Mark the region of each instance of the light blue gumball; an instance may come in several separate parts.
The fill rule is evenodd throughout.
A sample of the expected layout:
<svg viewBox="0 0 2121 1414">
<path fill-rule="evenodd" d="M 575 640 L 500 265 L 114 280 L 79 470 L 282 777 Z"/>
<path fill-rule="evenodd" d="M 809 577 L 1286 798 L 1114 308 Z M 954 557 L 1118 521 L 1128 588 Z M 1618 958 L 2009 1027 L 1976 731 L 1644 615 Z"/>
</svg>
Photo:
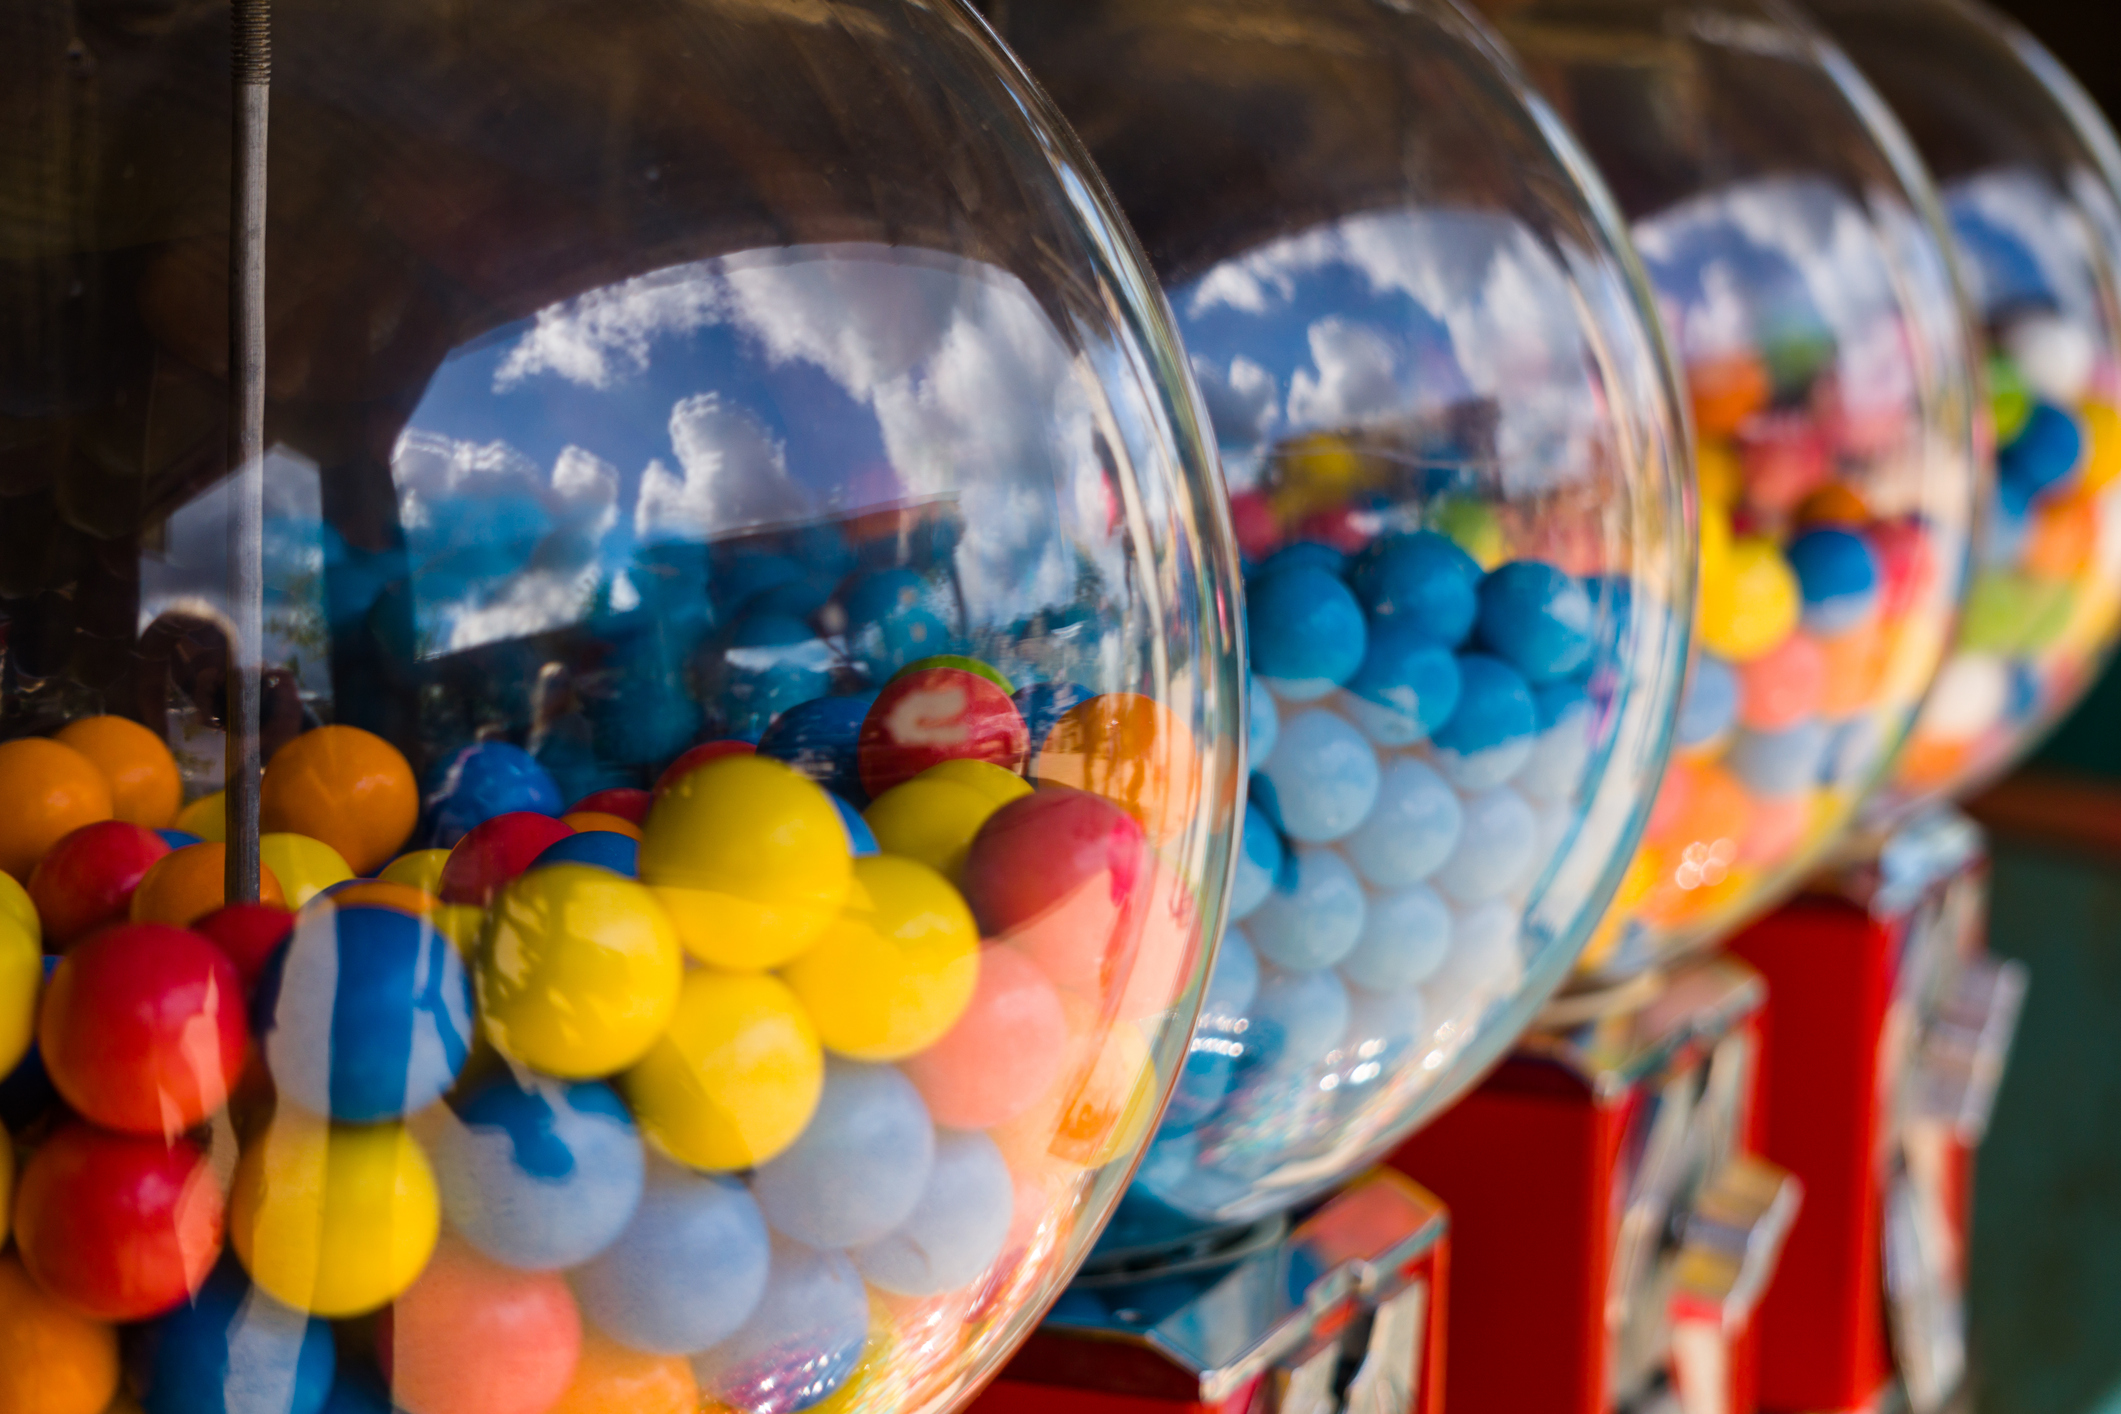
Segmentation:
<svg viewBox="0 0 2121 1414">
<path fill-rule="evenodd" d="M 1245 934 L 1233 927 L 1224 932 L 1183 1066 L 1158 1133 L 1175 1134 L 1194 1127 L 1211 1115 L 1226 1095 L 1248 1044 L 1248 1013 L 1260 984 L 1260 969 L 1256 954 Z"/>
<path fill-rule="evenodd" d="M 1286 852 L 1280 837 L 1263 811 L 1257 805 L 1248 802 L 1229 907 L 1229 919 L 1233 922 L 1241 920 L 1255 911 L 1271 891 L 1285 864 Z"/>
<path fill-rule="evenodd" d="M 1819 779 L 1821 767 L 1833 742 L 1830 727 L 1816 719 L 1809 719 L 1779 732 L 1741 730 L 1732 744 L 1726 763 L 1755 797 L 1772 799 L 1800 794 L 1812 788 Z"/>
<path fill-rule="evenodd" d="M 1416 624 L 1402 618 L 1373 622 L 1364 664 L 1347 686 L 1350 713 L 1373 741 L 1386 746 L 1408 746 L 1424 739 L 1454 714 L 1462 689 L 1458 658 L 1450 649 L 1429 639 Z"/>
<path fill-rule="evenodd" d="M 1432 734 L 1438 772 L 1462 790 L 1484 790 L 1506 783 L 1530 756 L 1538 725 L 1536 705 L 1526 679 L 1507 663 L 1485 654 L 1460 653 L 1461 694 L 1452 717 Z"/>
<path fill-rule="evenodd" d="M 1011 1173 L 993 1141 L 978 1131 L 945 1131 L 937 1135 L 929 1178 L 911 1214 L 888 1235 L 851 1253 L 861 1274 L 876 1288 L 901 1296 L 927 1296 L 961 1288 L 978 1278 L 1000 1255 L 1012 1221 L 1015 1194 Z"/>
<path fill-rule="evenodd" d="M 732 1179 L 695 1173 L 666 1162 L 651 1162 L 641 1198 L 623 1234 L 591 1262 L 571 1273 L 571 1280 L 585 1318 L 621 1343 L 652 1354 L 687 1355 L 707 1349 L 737 1333 L 759 1305 L 768 1283 L 769 1235 L 757 1205 L 743 1185 Z"/>
<path fill-rule="evenodd" d="M 1248 1056 L 1241 1084 L 1257 1069 L 1281 1075 L 1313 1068 L 1341 1043 L 1350 1019 L 1350 995 L 1340 975 L 1330 967 L 1306 972 L 1270 972 L 1263 975 L 1248 1018 L 1250 1030 L 1260 1034 L 1256 1056 Z"/>
<path fill-rule="evenodd" d="M 907 1219 L 922 1195 L 935 1154 L 935 1131 L 925 1104 L 911 1082 L 895 1067 L 828 1058 L 822 1091 L 813 1116 L 795 1143 L 755 1171 L 752 1188 L 766 1220 L 776 1231 L 815 1247 L 842 1248 L 880 1239 Z"/>
<path fill-rule="evenodd" d="M 872 857 L 880 853 L 880 846 L 871 828 L 856 808 L 844 798 L 833 794 L 831 798 L 848 833 L 851 853 L 856 858 Z"/>
<path fill-rule="evenodd" d="M 1526 878 L 1536 858 L 1538 840 L 1536 815 L 1521 795 L 1505 786 L 1472 795 L 1463 801 L 1464 822 L 1456 848 L 1434 877 L 1437 888 L 1457 905 L 1473 905 L 1499 898 Z"/>
<path fill-rule="evenodd" d="M 1377 802 L 1369 818 L 1342 845 L 1342 850 L 1365 881 L 1382 889 L 1401 889 L 1430 877 L 1455 850 L 1463 825 L 1463 808 L 1457 795 L 1432 766 L 1418 759 L 1408 758 L 1393 762 L 1382 774 Z"/>
<path fill-rule="evenodd" d="M 1449 909 L 1436 891 L 1422 883 L 1369 899 L 1365 927 L 1356 947 L 1338 965 L 1341 976 L 1354 986 L 1371 993 L 1388 994 L 1414 987 L 1432 975 L 1441 965 L 1450 948 L 1452 919 Z"/>
<path fill-rule="evenodd" d="M 1328 843 L 1354 831 L 1370 813 L 1378 794 L 1380 775 L 1375 750 L 1355 727 L 1331 711 L 1315 709 L 1300 712 L 1283 725 L 1274 754 L 1266 759 L 1263 772 L 1273 784 L 1283 829 L 1291 838 L 1308 843 Z"/>
<path fill-rule="evenodd" d="M 1733 670 L 1721 660 L 1705 653 L 1694 661 L 1675 727 L 1674 740 L 1678 747 L 1701 747 L 1715 741 L 1731 728 L 1738 708 L 1739 682 Z"/>
<path fill-rule="evenodd" d="M 1250 758 L 1255 767 L 1272 753 L 1279 736 L 1279 712 L 1272 694 L 1256 675 L 1249 675 L 1247 701 Z"/>
<path fill-rule="evenodd" d="M 1297 972 L 1333 967 L 1355 947 L 1364 925 L 1366 905 L 1363 887 L 1348 864 L 1332 850 L 1309 847 L 1296 850 L 1290 888 L 1277 888 L 1248 920 L 1252 939 L 1261 956 L 1278 967 Z"/>
<path fill-rule="evenodd" d="M 524 1270 L 553 1270 L 581 1265 L 617 1241 L 631 1220 L 643 1191 L 647 1163 L 638 1131 L 625 1105 L 609 1086 L 598 1082 L 569 1083 L 503 1073 L 454 1105 L 457 1122 L 444 1125 L 431 1147 L 445 1215 L 468 1242 L 499 1263 Z"/>
<path fill-rule="evenodd" d="M 1572 799 L 1578 794 L 1591 755 L 1594 714 L 1590 701 L 1579 687 L 1566 682 L 1540 688 L 1534 693 L 1540 729 L 1528 759 L 1513 778 L 1513 787 L 1529 798 L 1545 801 Z"/>
<path fill-rule="evenodd" d="M 773 1239 L 771 1275 L 749 1321 L 730 1337 L 691 1360 L 701 1393 L 728 1407 L 754 1414 L 790 1414 L 821 1402 L 846 1382 L 860 1361 L 869 1329 L 869 1298 L 858 1269 L 843 1252 L 815 1250 L 781 1236 Z"/>
</svg>

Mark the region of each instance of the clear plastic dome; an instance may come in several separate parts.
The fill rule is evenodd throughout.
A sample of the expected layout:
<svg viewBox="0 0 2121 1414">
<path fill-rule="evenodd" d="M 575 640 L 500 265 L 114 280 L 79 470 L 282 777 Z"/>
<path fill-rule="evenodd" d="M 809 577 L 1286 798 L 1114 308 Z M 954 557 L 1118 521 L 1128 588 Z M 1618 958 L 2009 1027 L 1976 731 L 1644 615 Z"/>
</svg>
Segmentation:
<svg viewBox="0 0 2121 1414">
<path fill-rule="evenodd" d="M 1246 566 L 1253 774 L 1228 929 L 1185 1071 L 1106 1247 L 1144 1246 L 1197 1223 L 1237 1221 L 1293 1204 L 1348 1175 L 1439 1109 L 1490 1064 L 1567 974 L 1630 856 L 1665 756 L 1684 654 L 1693 561 L 1675 380 L 1615 212 L 1569 141 L 1482 28 L 1450 4 L 1320 0 L 1238 0 L 1207 7 L 1159 0 L 1006 0 L 1000 29 L 1089 144 L 1163 280 L 1215 426 Z"/>
<path fill-rule="evenodd" d="M 73 31 L 0 54 L 7 103 L 53 159 L 0 170 L 0 1193 L 13 1186 L 13 1246 L 0 1253 L 0 1352 L 0 1408 L 95 1414 L 124 1386 L 149 1412 L 272 1408 L 297 1414 L 668 1414 L 943 1408 L 966 1399 L 1067 1279 L 1122 1189 L 1186 1048 L 1231 872 L 1243 709 L 1236 550 L 1176 338 L 1136 248 L 1062 123 L 969 12 L 945 5 L 281 0 L 273 17 L 262 470 L 229 476 L 229 7 L 81 4 Z M 222 784 L 247 737 L 262 741 L 260 904 L 227 903 L 247 821 Z M 254 554 L 263 574 L 252 640 L 239 571 Z M 245 732 L 245 686 L 262 695 L 261 731 Z"/>
<path fill-rule="evenodd" d="M 1997 775 L 2066 711 L 2097 676 L 2121 615 L 2121 288 L 2121 153 L 2103 116 L 2056 60 L 2013 23 L 1966 0 L 1819 0 L 1810 7 L 1891 106 L 1937 181 L 1988 372 L 1987 416 L 1977 441 L 1996 461 L 1990 498 L 1977 524 L 1974 571 L 1963 602 L 1955 647 L 1917 721 L 1893 781 L 1867 807 L 1887 820 L 1929 797 L 1962 792 Z"/>
<path fill-rule="evenodd" d="M 1496 0 L 1502 28 L 1622 203 L 1686 375 L 1696 440 L 1702 568 L 1693 660 L 1672 760 L 1638 858 L 1614 903 L 1614 924 L 1584 964 L 1609 976 L 1630 973 L 1673 951 L 1716 939 L 1793 888 L 1849 827 L 1861 802 L 1891 767 L 1943 658 L 1962 586 L 1974 495 L 1971 354 L 1932 188 L 1904 135 L 1839 49 L 1778 0 L 1736 0 L 1707 9 L 1674 0 Z"/>
</svg>

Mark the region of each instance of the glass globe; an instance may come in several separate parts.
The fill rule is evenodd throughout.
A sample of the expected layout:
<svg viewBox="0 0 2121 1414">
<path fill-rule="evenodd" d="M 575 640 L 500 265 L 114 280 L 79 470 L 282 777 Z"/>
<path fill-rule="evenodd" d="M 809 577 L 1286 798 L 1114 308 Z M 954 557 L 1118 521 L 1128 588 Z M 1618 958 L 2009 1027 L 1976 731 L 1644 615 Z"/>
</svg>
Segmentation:
<svg viewBox="0 0 2121 1414">
<path fill-rule="evenodd" d="M 103 1408 L 125 1362 L 147 1409 L 222 1409 L 269 1389 L 281 1410 L 433 1414 L 941 1409 L 966 1399 L 1067 1279 L 1118 1195 L 1184 1054 L 1226 898 L 1242 752 L 1237 555 L 1175 336 L 1132 242 L 1061 122 L 970 13 L 947 5 L 615 0 L 282 0 L 273 17 L 261 471 L 228 474 L 230 37 L 225 5 L 83 4 L 74 32 L 0 56 L 0 73 L 50 159 L 0 173 L 0 673 L 0 1160 L 15 1154 L 12 1249 L 0 1256 L 0 1348 L 46 1352 L 17 1377 Z M 265 757 L 256 824 L 222 792 L 226 761 L 255 737 Z M 253 731 L 237 708 L 254 651 L 263 710 Z M 229 870 L 254 830 L 263 870 Z M 231 871 L 263 900 L 228 904 Z M 231 582 L 255 555 L 263 593 Z"/>
<path fill-rule="evenodd" d="M 1622 922 L 1585 964 L 1610 976 L 1634 972 L 1661 956 L 1720 937 L 1794 888 L 1848 828 L 1860 803 L 1890 768 L 1944 655 L 1961 587 L 1975 490 L 1969 347 L 1930 182 L 1885 107 L 1830 40 L 1774 0 L 1739 0 L 1709 8 L 1661 0 L 1498 0 L 1501 27 L 1598 165 L 1623 207 L 1687 376 L 1700 489 L 1702 571 L 1693 661 L 1673 757 L 1640 853 L 1614 906 Z"/>
<path fill-rule="evenodd" d="M 2121 466 L 2121 290 L 2121 152 L 2104 117 L 2057 61 L 2021 29 L 1984 7 L 1958 0 L 1823 0 L 1812 10 L 1882 94 L 1936 178 L 1989 377 L 1980 448 L 1994 458 L 1995 479 L 1976 533 L 1975 562 L 1953 651 L 1918 718 L 1894 778 L 1868 807 L 1880 819 L 1891 819 L 1929 797 L 1965 792 L 2000 773 L 2057 721 L 2095 678 L 2121 619 L 2121 504 L 2113 487 Z"/>
<path fill-rule="evenodd" d="M 1143 1248 L 1201 1224 L 1243 1221 L 1305 1200 L 1375 1158 L 1479 1076 L 1568 973 L 1632 852 L 1665 756 L 1683 658 L 1693 563 L 1676 387 L 1615 211 L 1569 140 L 1484 30 L 1449 3 L 1240 0 L 1209 7 L 1155 0 L 1006 0 L 998 26 L 1091 148 L 1163 280 L 1219 441 L 1246 578 L 1251 673 L 1250 793 L 1231 916 L 1187 1066 L 1106 1248 Z"/>
</svg>

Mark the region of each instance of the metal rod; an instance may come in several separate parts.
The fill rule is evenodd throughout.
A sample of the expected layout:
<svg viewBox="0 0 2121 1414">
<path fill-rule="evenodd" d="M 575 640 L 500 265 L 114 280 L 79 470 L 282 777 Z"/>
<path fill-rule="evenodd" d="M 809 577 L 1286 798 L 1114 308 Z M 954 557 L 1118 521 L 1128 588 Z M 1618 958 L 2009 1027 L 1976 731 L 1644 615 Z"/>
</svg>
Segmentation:
<svg viewBox="0 0 2121 1414">
<path fill-rule="evenodd" d="M 265 354 L 264 265 L 270 58 L 270 0 L 231 0 L 233 79 L 232 195 L 229 285 L 229 455 L 228 512 L 229 612 L 232 626 L 226 714 L 226 898 L 232 902 L 255 902 L 260 894 L 259 819 L 261 775 L 262 562 Z"/>
</svg>

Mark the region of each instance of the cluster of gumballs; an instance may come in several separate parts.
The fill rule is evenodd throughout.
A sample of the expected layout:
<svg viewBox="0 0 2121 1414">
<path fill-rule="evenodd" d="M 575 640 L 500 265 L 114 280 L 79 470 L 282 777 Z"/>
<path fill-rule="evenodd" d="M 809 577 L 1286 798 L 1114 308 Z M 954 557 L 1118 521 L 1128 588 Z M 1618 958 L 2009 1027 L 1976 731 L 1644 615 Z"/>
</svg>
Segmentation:
<svg viewBox="0 0 2121 1414">
<path fill-rule="evenodd" d="M 410 764 L 385 740 L 349 726 L 321 726 L 280 748 L 264 773 L 261 903 L 223 903 L 223 844 L 179 833 L 176 767 L 152 732 L 111 717 L 0 745 L 0 1117 L 23 1147 L 11 1253 L 0 1257 L 0 1407 L 12 1414 L 100 1414 L 127 1376 L 147 1414 L 404 1410 L 413 1414 L 676 1414 L 700 1407 L 783 1412 L 856 1398 L 894 1341 L 915 1330 L 962 1341 L 1063 1242 L 1084 1177 L 1141 1138 L 1158 1093 L 1149 1041 L 1183 986 L 1199 945 L 1188 889 L 1161 853 L 1199 797 L 1198 754 L 1184 725 L 1151 698 L 1038 685 L 1016 693 L 986 665 L 960 658 L 914 663 L 868 699 L 818 698 L 779 715 L 760 742 L 714 741 L 685 752 L 649 790 L 605 789 L 565 810 L 550 776 L 512 744 L 474 743 L 445 762 L 423 812 Z M 183 820 L 212 832 L 216 806 L 193 803 Z"/>
<path fill-rule="evenodd" d="M 1341 1140 L 1349 1115 L 1387 1091 L 1398 1096 L 1449 1036 L 1469 1035 L 1481 1008 L 1514 988 L 1523 970 L 1519 933 L 1526 897 L 1572 827 L 1595 733 L 1592 682 L 1603 607 L 1619 613 L 1626 587 L 1525 558 L 1483 566 L 1449 535 L 1428 529 L 1379 537 L 1351 555 L 1315 540 L 1280 547 L 1247 576 L 1247 608 L 1254 683 L 1249 714 L 1253 774 L 1230 916 L 1191 1051 L 1141 1178 L 1151 1194 L 1178 1209 L 1211 1213 L 1269 1170 Z"/>
<path fill-rule="evenodd" d="M 1978 559 L 1962 610 L 1955 652 L 1938 676 L 1902 759 L 1899 782 L 1912 792 L 1936 791 L 1996 764 L 2039 719 L 2084 686 L 2121 610 L 2121 581 L 2113 488 L 2121 474 L 2121 412 L 2116 409 L 2118 371 L 2089 327 L 2058 312 L 2042 310 L 2008 316 L 1996 327 L 1988 362 L 1991 421 L 1997 446 L 1995 486 Z"/>
</svg>

